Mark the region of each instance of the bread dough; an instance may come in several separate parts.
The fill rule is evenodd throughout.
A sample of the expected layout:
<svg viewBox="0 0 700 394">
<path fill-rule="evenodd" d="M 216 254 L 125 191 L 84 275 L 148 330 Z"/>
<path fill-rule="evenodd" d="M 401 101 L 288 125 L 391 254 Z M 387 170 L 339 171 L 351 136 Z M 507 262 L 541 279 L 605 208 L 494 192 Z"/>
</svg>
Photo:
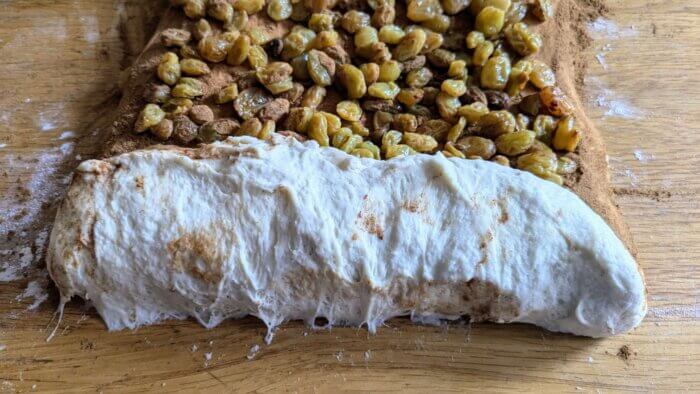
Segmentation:
<svg viewBox="0 0 700 394">
<path fill-rule="evenodd" d="M 65 301 L 76 295 L 92 302 L 111 329 L 133 328 L 167 319 L 193 317 L 209 328 L 225 319 L 255 315 L 272 329 L 286 320 L 300 319 L 312 325 L 317 317 L 325 317 L 331 325 L 366 325 L 372 332 L 385 320 L 395 316 L 454 319 L 466 314 L 476 321 L 533 323 L 553 331 L 600 337 L 626 332 L 639 324 L 647 309 L 643 278 L 634 259 L 609 226 L 574 193 L 530 174 L 482 161 L 448 159 L 441 155 L 418 155 L 384 161 L 357 158 L 335 149 L 322 149 L 314 142 L 301 143 L 278 135 L 269 143 L 245 136 L 193 149 L 166 147 L 130 152 L 105 160 L 82 162 L 56 218 L 48 255 L 48 268 Z"/>
</svg>

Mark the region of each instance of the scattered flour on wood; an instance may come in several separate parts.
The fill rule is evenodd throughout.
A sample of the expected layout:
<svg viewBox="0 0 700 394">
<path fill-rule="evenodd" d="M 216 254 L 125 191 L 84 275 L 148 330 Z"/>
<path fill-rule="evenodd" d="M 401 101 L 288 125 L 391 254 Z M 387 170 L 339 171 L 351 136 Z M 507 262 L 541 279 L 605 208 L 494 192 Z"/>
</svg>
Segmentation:
<svg viewBox="0 0 700 394">
<path fill-rule="evenodd" d="M 630 103 L 627 99 L 618 96 L 612 91 L 608 89 L 605 89 L 597 95 L 595 99 L 595 104 L 599 107 L 604 108 L 604 117 L 614 117 L 628 119 L 641 119 L 643 116 L 643 112 Z"/>
<path fill-rule="evenodd" d="M 63 131 L 58 138 L 58 140 L 62 140 L 71 139 L 76 137 L 76 133 L 72 131 Z"/>
<path fill-rule="evenodd" d="M 48 283 L 48 278 L 45 273 L 43 278 L 35 280 L 29 282 L 24 292 L 16 297 L 15 300 L 20 301 L 27 299 L 33 299 L 33 303 L 26 308 L 30 311 L 34 310 L 45 301 L 47 300 L 49 295 L 47 291 Z"/>
<path fill-rule="evenodd" d="M 641 110 L 632 104 L 630 100 L 617 94 L 602 83 L 599 79 L 592 77 L 586 77 L 585 84 L 590 92 L 591 100 L 594 104 L 602 109 L 604 117 L 612 117 L 637 120 L 644 118 L 646 114 Z M 612 41 L 622 39 L 635 37 L 639 35 L 638 30 L 633 26 L 621 27 L 611 20 L 604 18 L 598 18 L 588 24 L 588 33 L 595 39 L 599 41 Z M 609 70 L 609 65 L 606 58 L 607 54 L 612 51 L 612 46 L 609 42 L 605 42 L 595 56 L 596 60 L 600 63 L 604 70 Z"/>
<path fill-rule="evenodd" d="M 36 126 L 40 131 L 45 132 L 52 131 L 64 126 L 67 121 L 64 115 L 65 113 L 65 104 L 62 102 L 56 102 L 54 103 L 49 103 L 43 104 L 40 111 L 38 111 L 38 116 L 36 120 Z"/>
<path fill-rule="evenodd" d="M 638 37 L 639 32 L 635 26 L 626 26 L 622 27 L 616 24 L 614 21 L 601 17 L 589 23 L 587 29 L 592 38 L 597 39 L 610 39 L 614 40 L 616 39 Z"/>
<path fill-rule="evenodd" d="M 59 190 L 65 190 L 71 179 L 71 174 L 63 175 L 58 172 L 59 168 L 68 155 L 72 154 L 74 143 L 68 143 L 52 149 L 35 157 L 36 160 L 27 161 L 14 155 L 8 155 L 0 159 L 0 167 L 23 169 L 30 173 L 28 181 L 17 185 L 27 192 L 27 198 L 18 199 L 14 193 L 0 197 L 0 213 L 6 220 L 0 222 L 0 234 L 23 229 L 28 227 L 42 210 L 42 204 L 54 201 L 59 195 Z"/>
<path fill-rule="evenodd" d="M 620 158 L 607 156 L 608 166 L 612 174 L 621 177 L 627 178 L 629 182 L 629 187 L 637 187 L 640 180 L 638 175 L 625 165 L 623 161 Z"/>
<path fill-rule="evenodd" d="M 681 305 L 657 307 L 650 307 L 648 312 L 649 316 L 664 319 L 691 319 L 695 320 L 700 319 L 700 304 L 696 304 L 694 305 Z"/>
<path fill-rule="evenodd" d="M 608 43 L 603 46 L 600 51 L 595 56 L 596 59 L 603 68 L 603 69 L 608 71 L 609 67 L 607 63 L 606 58 L 607 53 L 612 51 L 612 46 Z"/>
<path fill-rule="evenodd" d="M 628 99 L 618 94 L 614 91 L 610 89 L 599 79 L 595 77 L 587 76 L 585 80 L 587 94 L 594 105 L 602 109 L 602 117 L 611 117 L 634 120 L 644 119 L 646 115 L 644 111 L 638 108 Z"/>
<path fill-rule="evenodd" d="M 249 350 L 246 356 L 247 359 L 249 360 L 253 360 L 256 356 L 260 349 L 260 347 L 258 344 L 254 344 Z"/>
<path fill-rule="evenodd" d="M 27 246 L 20 247 L 16 250 L 8 249 L 0 250 L 0 255 L 3 261 L 0 265 L 0 282 L 7 282 L 23 278 L 25 273 L 33 263 L 37 263 L 43 255 L 48 239 L 49 232 L 48 229 L 43 229 L 38 233 L 36 238 L 33 243 L 33 247 Z M 13 259 L 6 257 L 14 254 L 19 257 Z"/>
<path fill-rule="evenodd" d="M 653 160 L 655 157 L 654 155 L 650 153 L 648 154 L 644 152 L 640 149 L 635 149 L 633 152 L 634 156 L 638 161 L 643 163 L 647 163 Z"/>
<path fill-rule="evenodd" d="M 16 260 L 7 260 L 3 257 L 4 262 L 0 266 L 0 282 L 7 282 L 23 278 L 22 273 L 30 266 L 34 259 L 34 255 L 30 247 L 21 247 L 18 251 L 19 258 Z M 7 256 L 12 254 L 13 250 L 2 250 L 0 255 Z"/>
</svg>

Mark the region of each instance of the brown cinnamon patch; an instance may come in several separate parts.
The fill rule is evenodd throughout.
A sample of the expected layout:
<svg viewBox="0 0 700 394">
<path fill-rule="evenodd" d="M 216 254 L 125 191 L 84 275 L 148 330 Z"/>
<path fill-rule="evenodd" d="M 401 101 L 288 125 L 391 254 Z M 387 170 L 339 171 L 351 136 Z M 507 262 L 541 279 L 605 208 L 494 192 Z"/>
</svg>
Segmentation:
<svg viewBox="0 0 700 394">
<path fill-rule="evenodd" d="M 358 213 L 356 222 L 358 226 L 368 233 L 376 235 L 382 241 L 384 237 L 384 229 L 380 221 L 375 212 L 372 211 L 371 202 L 368 197 L 368 195 L 363 195 L 363 205 L 359 213 Z"/>
<path fill-rule="evenodd" d="M 514 319 L 519 315 L 520 307 L 520 301 L 512 295 L 504 292 L 497 286 L 490 282 L 481 280 L 474 278 L 465 283 L 462 288 L 462 298 L 469 308 L 469 314 L 472 321 L 502 320 L 507 321 Z"/>
<path fill-rule="evenodd" d="M 402 207 L 404 209 L 410 212 L 415 213 L 419 212 L 421 208 L 420 203 L 419 201 L 412 200 L 408 200 L 406 201 L 405 201 Z"/>
<path fill-rule="evenodd" d="M 143 176 L 136 176 L 135 179 L 136 188 L 142 191 L 144 187 L 144 180 Z"/>
<path fill-rule="evenodd" d="M 186 273 L 205 282 L 215 283 L 221 280 L 222 276 L 222 268 L 225 258 L 217 251 L 217 241 L 210 233 L 203 231 L 195 231 L 197 232 L 186 233 L 168 244 L 167 249 L 171 256 L 171 263 L 175 269 L 181 272 Z"/>
<path fill-rule="evenodd" d="M 384 230 L 380 224 L 375 214 L 369 212 L 363 213 L 361 212 L 358 218 L 362 228 L 369 233 L 376 235 L 379 239 L 383 240 L 384 236 Z"/>
<path fill-rule="evenodd" d="M 634 355 L 636 355 L 636 352 L 633 352 L 630 346 L 626 344 L 622 346 L 618 350 L 617 354 L 618 358 L 619 358 L 625 361 L 629 361 L 630 358 Z"/>
<path fill-rule="evenodd" d="M 424 193 L 421 193 L 417 198 L 405 200 L 402 206 L 403 209 L 408 211 L 412 213 L 425 213 L 427 210 L 427 205 Z"/>
<path fill-rule="evenodd" d="M 497 201 L 497 203 L 500 209 L 500 215 L 498 221 L 503 224 L 507 223 L 509 219 L 509 214 L 508 210 L 507 201 L 502 198 Z"/>
<path fill-rule="evenodd" d="M 480 250 L 485 251 L 488 247 L 489 243 L 493 240 L 493 234 L 491 230 L 489 230 L 481 236 L 480 245 Z"/>
</svg>

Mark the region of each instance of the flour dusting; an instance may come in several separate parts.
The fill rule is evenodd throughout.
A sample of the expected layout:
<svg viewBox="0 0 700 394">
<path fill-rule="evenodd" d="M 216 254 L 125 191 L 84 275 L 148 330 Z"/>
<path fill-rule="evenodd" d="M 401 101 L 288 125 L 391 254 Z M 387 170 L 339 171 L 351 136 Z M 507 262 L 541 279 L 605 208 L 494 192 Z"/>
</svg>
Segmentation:
<svg viewBox="0 0 700 394">
<path fill-rule="evenodd" d="M 21 247 L 17 253 L 12 250 L 4 250 L 0 252 L 4 256 L 11 256 L 15 254 L 19 257 L 17 259 L 11 260 L 8 258 L 3 258 L 3 262 L 0 266 L 0 282 L 8 282 L 22 278 L 22 273 L 30 266 L 34 259 L 34 255 L 30 247 Z"/>
<path fill-rule="evenodd" d="M 680 318 L 683 319 L 691 319 L 695 320 L 700 319 L 700 304 L 696 304 L 694 305 L 680 305 L 660 307 L 653 307 L 649 308 L 649 316 L 664 319 Z"/>
<path fill-rule="evenodd" d="M 608 70 L 609 68 L 606 58 L 607 53 L 611 52 L 613 47 L 609 43 L 604 45 L 603 46 L 600 51 L 595 56 L 596 59 L 603 68 L 604 70 Z"/>
<path fill-rule="evenodd" d="M 260 347 L 258 344 L 254 344 L 249 350 L 246 356 L 247 359 L 249 360 L 253 360 L 257 355 L 260 349 Z"/>
<path fill-rule="evenodd" d="M 633 26 L 621 27 L 611 20 L 601 17 L 589 23 L 587 27 L 590 35 L 595 39 L 612 39 L 631 38 L 639 35 L 639 31 Z"/>
<path fill-rule="evenodd" d="M 638 186 L 639 179 L 638 175 L 629 168 L 625 166 L 624 162 L 620 158 L 614 157 L 608 157 L 608 166 L 612 174 L 621 177 L 627 178 L 629 182 L 629 186 L 634 187 Z"/>
<path fill-rule="evenodd" d="M 595 55 L 596 59 L 603 68 L 603 69 L 608 70 L 608 66 L 606 62 L 605 55 L 605 54 L 601 52 Z"/>
<path fill-rule="evenodd" d="M 26 309 L 29 311 L 35 310 L 39 306 L 48 299 L 48 294 L 47 290 L 48 284 L 48 279 L 45 273 L 42 278 L 32 281 L 28 283 L 27 287 L 22 294 L 18 295 L 14 300 L 21 301 L 27 299 L 33 299 L 33 303 L 29 305 Z"/>
<path fill-rule="evenodd" d="M 70 181 L 71 175 L 61 175 L 58 170 L 62 163 L 73 150 L 73 144 L 69 145 L 53 148 L 42 154 L 36 156 L 35 160 L 26 160 L 16 155 L 7 155 L 0 159 L 0 167 L 13 168 L 21 168 L 30 172 L 29 180 L 17 185 L 18 195 L 8 195 L 0 197 L 0 217 L 6 220 L 0 221 L 0 234 L 5 234 L 12 230 L 16 232 L 28 227 L 42 210 L 42 205 L 57 198 L 59 189 L 64 189 Z"/>
<path fill-rule="evenodd" d="M 592 102 L 603 111 L 603 117 L 611 117 L 634 120 L 639 120 L 645 117 L 645 112 L 631 103 L 629 99 L 619 95 L 614 91 L 608 88 L 600 79 L 593 77 L 586 77 L 586 84 L 590 95 L 592 95 Z"/>
<path fill-rule="evenodd" d="M 71 139 L 76 137 L 76 133 L 72 131 L 65 131 L 64 130 L 58 138 L 60 140 L 62 140 Z"/>
<path fill-rule="evenodd" d="M 635 158 L 640 162 L 645 163 L 652 161 L 655 157 L 652 153 L 647 154 L 640 149 L 636 149 L 633 153 Z"/>
</svg>

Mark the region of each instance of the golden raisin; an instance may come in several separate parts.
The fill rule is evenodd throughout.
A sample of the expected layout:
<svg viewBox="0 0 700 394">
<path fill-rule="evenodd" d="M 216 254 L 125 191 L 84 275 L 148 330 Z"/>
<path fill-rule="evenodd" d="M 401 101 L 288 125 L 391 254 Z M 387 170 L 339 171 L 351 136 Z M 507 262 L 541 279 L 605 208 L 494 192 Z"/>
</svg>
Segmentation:
<svg viewBox="0 0 700 394">
<path fill-rule="evenodd" d="M 336 112 L 343 120 L 355 122 L 360 120 L 363 114 L 362 110 L 357 102 L 348 100 L 340 101 L 336 106 Z"/>
<path fill-rule="evenodd" d="M 173 88 L 171 93 L 173 97 L 180 98 L 186 98 L 191 99 L 202 96 L 204 93 L 204 84 L 200 80 L 186 77 L 181 77 L 176 86 Z"/>
<path fill-rule="evenodd" d="M 458 98 L 445 93 L 446 92 L 440 92 L 435 99 L 435 103 L 442 118 L 449 122 L 452 122 L 456 120 L 456 117 L 461 106 L 461 103 Z"/>
<path fill-rule="evenodd" d="M 320 113 L 315 113 L 317 114 L 312 115 L 310 120 L 308 124 L 307 133 L 309 137 L 315 140 L 321 146 L 327 147 L 329 144 L 328 126 L 327 121 L 325 116 Z"/>
<path fill-rule="evenodd" d="M 453 97 L 460 97 L 466 93 L 466 85 L 464 80 L 446 79 L 441 85 L 441 91 Z"/>
<path fill-rule="evenodd" d="M 410 146 L 403 144 L 399 144 L 395 145 L 392 145 L 386 148 L 385 157 L 387 160 L 400 157 L 403 157 L 415 154 L 415 151 Z"/>
<path fill-rule="evenodd" d="M 544 89 L 545 87 L 554 86 L 556 83 L 556 78 L 554 73 L 550 67 L 544 63 L 537 60 L 532 60 L 532 71 L 530 75 L 530 82 L 536 87 L 540 89 Z"/>
<path fill-rule="evenodd" d="M 233 4 L 234 9 L 238 11 L 244 11 L 252 15 L 259 11 L 263 8 L 265 4 L 265 0 L 236 0 Z"/>
<path fill-rule="evenodd" d="M 505 12 L 498 8 L 491 6 L 487 6 L 480 11 L 476 18 L 475 26 L 478 31 L 482 32 L 485 36 L 490 37 L 496 36 L 503 28 L 505 19 Z"/>
<path fill-rule="evenodd" d="M 562 90 L 556 87 L 545 87 L 539 94 L 541 103 L 550 115 L 559 117 L 571 114 L 574 109 L 572 104 Z"/>
<path fill-rule="evenodd" d="M 403 134 L 402 143 L 409 146 L 416 151 L 425 153 L 434 151 L 438 145 L 437 141 L 431 136 L 417 133 L 407 132 Z"/>
<path fill-rule="evenodd" d="M 199 41 L 197 48 L 201 57 L 206 60 L 213 63 L 219 63 L 226 59 L 228 52 L 231 47 L 231 43 L 220 35 L 210 35 Z"/>
<path fill-rule="evenodd" d="M 399 77 L 401 73 L 401 67 L 399 63 L 395 60 L 391 60 L 381 64 L 379 69 L 378 82 L 391 82 L 396 81 Z"/>
<path fill-rule="evenodd" d="M 378 36 L 379 40 L 387 44 L 395 45 L 399 43 L 403 38 L 406 34 L 400 26 L 390 24 L 381 27 L 379 31 Z"/>
<path fill-rule="evenodd" d="M 505 88 L 510 76 L 511 70 L 511 63 L 508 56 L 494 56 L 487 61 L 482 70 L 480 77 L 481 87 L 488 89 L 498 90 L 502 90 Z"/>
<path fill-rule="evenodd" d="M 403 132 L 415 132 L 418 126 L 418 121 L 416 116 L 412 114 L 397 114 L 393 116 L 392 127 L 397 130 Z"/>
<path fill-rule="evenodd" d="M 140 133 L 144 132 L 153 127 L 159 124 L 165 117 L 165 113 L 158 105 L 154 104 L 147 104 L 140 113 L 137 119 L 135 124 L 134 129 L 136 133 Z"/>
<path fill-rule="evenodd" d="M 199 19 L 204 17 L 206 12 L 206 7 L 205 0 L 186 0 L 183 6 L 183 10 L 185 14 L 188 18 L 195 19 Z"/>
<path fill-rule="evenodd" d="M 365 76 L 362 71 L 353 65 L 348 63 L 340 66 L 338 73 L 338 78 L 341 84 L 345 87 L 348 98 L 353 99 L 358 99 L 364 96 L 367 91 Z"/>
<path fill-rule="evenodd" d="M 580 141 L 582 136 L 577 126 L 574 117 L 568 116 L 559 121 L 552 143 L 553 147 L 558 150 L 565 150 L 569 152 L 575 151 Z"/>
<path fill-rule="evenodd" d="M 393 100 L 398 94 L 400 90 L 399 86 L 393 82 L 376 82 L 369 86 L 368 90 L 368 94 L 373 97 L 389 100 Z"/>
<path fill-rule="evenodd" d="M 507 156 L 516 156 L 528 151 L 533 144 L 535 139 L 535 134 L 533 131 L 525 130 L 523 131 L 518 131 L 511 133 L 502 134 L 495 141 L 498 152 Z"/>
<path fill-rule="evenodd" d="M 528 56 L 537 52 L 542 44 L 542 39 L 540 35 L 530 31 L 524 23 L 520 22 L 508 26 L 504 31 L 506 39 L 512 48 L 522 56 Z"/>
<path fill-rule="evenodd" d="M 506 110 L 501 110 L 499 111 L 493 111 L 483 115 L 477 120 L 475 124 L 478 129 L 478 134 L 491 138 L 496 138 L 503 134 L 511 133 L 515 131 L 516 123 L 514 115 Z"/>
<path fill-rule="evenodd" d="M 181 67 L 176 54 L 172 52 L 167 52 L 162 58 L 158 66 L 157 73 L 158 77 L 164 82 L 169 85 L 174 85 L 179 79 L 181 75 Z"/>
<path fill-rule="evenodd" d="M 421 29 L 414 29 L 403 37 L 401 41 L 393 50 L 393 57 L 399 61 L 405 61 L 414 57 L 420 53 L 426 42 L 426 33 Z"/>
<path fill-rule="evenodd" d="M 412 22 L 421 22 L 426 21 L 433 17 L 442 13 L 442 7 L 438 0 L 407 0 L 407 8 L 406 15 Z"/>
<path fill-rule="evenodd" d="M 405 105 L 410 107 L 414 105 L 419 103 L 422 99 L 424 93 L 422 89 L 418 88 L 406 88 L 402 89 L 396 97 L 396 100 Z"/>
<path fill-rule="evenodd" d="M 528 60 L 523 59 L 519 61 L 512 67 L 511 72 L 507 86 L 507 92 L 509 96 L 513 97 L 518 95 L 523 90 L 524 90 L 530 78 L 532 71 L 532 63 Z"/>
<path fill-rule="evenodd" d="M 458 111 L 459 115 L 465 117 L 469 124 L 473 124 L 477 122 L 481 117 L 489 112 L 487 105 L 479 101 L 474 102 L 474 103 L 462 106 L 460 108 Z"/>
<path fill-rule="evenodd" d="M 242 33 L 234 42 L 231 47 L 228 53 L 227 58 L 227 63 L 231 65 L 240 65 L 248 58 L 248 54 L 250 50 L 250 37 Z"/>
<path fill-rule="evenodd" d="M 231 102 L 238 96 L 238 87 L 235 83 L 220 90 L 217 96 L 217 104 L 223 104 Z"/>
<path fill-rule="evenodd" d="M 310 108 L 306 107 L 297 107 L 291 109 L 287 118 L 287 122 L 286 127 L 291 130 L 302 133 L 306 133 L 310 119 L 314 115 L 314 111 Z"/>
<path fill-rule="evenodd" d="M 194 59 L 184 59 L 180 61 L 181 70 L 185 75 L 194 76 L 200 76 L 205 75 L 210 73 L 210 69 L 206 63 L 200 60 Z"/>
<path fill-rule="evenodd" d="M 326 53 L 316 50 L 312 50 L 308 53 L 307 70 L 312 80 L 319 86 L 327 86 L 331 85 L 335 72 L 335 63 Z"/>
<path fill-rule="evenodd" d="M 491 140 L 486 138 L 474 136 L 462 137 L 457 141 L 456 146 L 466 157 L 470 157 L 477 156 L 485 160 L 490 159 L 496 152 L 496 148 L 494 142 Z"/>
<path fill-rule="evenodd" d="M 276 21 L 280 21 L 285 20 L 291 17 L 292 13 L 292 5 L 290 0 L 270 0 L 267 7 L 267 13 L 270 18 Z"/>
<path fill-rule="evenodd" d="M 304 92 L 303 97 L 301 102 L 301 106 L 304 107 L 315 108 L 319 106 L 325 97 L 327 92 L 325 88 L 317 85 L 313 85 L 308 89 Z"/>
</svg>

